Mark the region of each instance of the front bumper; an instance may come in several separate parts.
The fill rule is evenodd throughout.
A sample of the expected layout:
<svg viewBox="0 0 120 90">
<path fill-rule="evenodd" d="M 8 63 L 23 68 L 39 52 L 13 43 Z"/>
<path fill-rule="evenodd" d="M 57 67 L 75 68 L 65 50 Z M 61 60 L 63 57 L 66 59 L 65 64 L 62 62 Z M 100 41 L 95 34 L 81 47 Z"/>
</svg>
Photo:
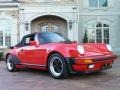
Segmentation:
<svg viewBox="0 0 120 90">
<path fill-rule="evenodd" d="M 89 57 L 75 58 L 68 58 L 66 59 L 67 61 L 68 68 L 70 73 L 75 74 L 73 73 L 80 72 L 85 72 L 86 73 L 95 72 L 107 69 L 112 68 L 112 65 L 114 61 L 117 57 L 116 55 L 105 55 L 107 56 L 103 56 Z M 93 60 L 93 62 L 91 63 L 75 63 L 79 60 L 88 59 L 88 58 Z"/>
</svg>

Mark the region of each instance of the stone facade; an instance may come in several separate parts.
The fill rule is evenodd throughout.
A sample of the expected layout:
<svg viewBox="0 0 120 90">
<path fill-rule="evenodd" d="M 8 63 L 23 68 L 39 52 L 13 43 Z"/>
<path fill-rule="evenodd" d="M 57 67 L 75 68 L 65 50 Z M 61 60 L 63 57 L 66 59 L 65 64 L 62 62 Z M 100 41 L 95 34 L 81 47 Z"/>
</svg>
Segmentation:
<svg viewBox="0 0 120 90">
<path fill-rule="evenodd" d="M 14 1 L 10 0 L 7 0 L 0 2 L 0 21 L 2 18 L 6 18 L 12 21 L 11 32 L 11 45 L 15 45 L 24 35 L 34 32 L 47 31 L 55 31 L 59 32 L 63 34 L 72 40 L 78 41 L 79 42 L 83 42 L 84 35 L 85 31 L 87 31 L 89 38 L 93 36 L 90 36 L 92 29 L 93 31 L 92 33 L 95 40 L 92 40 L 93 38 L 91 40 L 95 43 L 98 42 L 106 42 L 110 44 L 113 48 L 114 52 L 118 53 L 119 55 L 120 51 L 120 43 L 118 38 L 120 37 L 120 26 L 119 28 L 120 20 L 120 10 L 119 3 L 120 5 L 120 0 L 107 0 L 107 7 L 100 7 L 98 4 L 98 7 L 90 7 L 90 0 L 17 0 L 19 1 L 15 0 Z"/>
</svg>

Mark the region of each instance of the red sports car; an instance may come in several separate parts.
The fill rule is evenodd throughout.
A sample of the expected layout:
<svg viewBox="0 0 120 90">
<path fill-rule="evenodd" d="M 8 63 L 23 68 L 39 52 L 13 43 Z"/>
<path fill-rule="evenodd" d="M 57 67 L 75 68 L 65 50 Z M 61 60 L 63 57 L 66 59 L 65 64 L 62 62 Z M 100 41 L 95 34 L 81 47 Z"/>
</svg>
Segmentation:
<svg viewBox="0 0 120 90">
<path fill-rule="evenodd" d="M 64 78 L 65 78 L 70 74 L 76 73 L 79 72 L 86 72 L 84 73 L 96 72 L 107 69 L 111 68 L 114 61 L 117 57 L 117 56 L 113 54 L 111 49 L 110 45 L 106 44 L 92 44 L 94 43 L 88 44 L 78 44 L 77 42 L 73 42 L 69 40 L 69 39 L 58 33 L 46 32 L 43 32 L 39 33 L 35 33 L 24 36 L 20 43 L 13 47 L 10 47 L 11 50 L 7 53 L 6 58 L 6 64 L 8 71 L 13 72 L 17 70 L 19 68 L 32 68 L 37 69 L 48 70 L 51 76 L 57 79 Z"/>
</svg>

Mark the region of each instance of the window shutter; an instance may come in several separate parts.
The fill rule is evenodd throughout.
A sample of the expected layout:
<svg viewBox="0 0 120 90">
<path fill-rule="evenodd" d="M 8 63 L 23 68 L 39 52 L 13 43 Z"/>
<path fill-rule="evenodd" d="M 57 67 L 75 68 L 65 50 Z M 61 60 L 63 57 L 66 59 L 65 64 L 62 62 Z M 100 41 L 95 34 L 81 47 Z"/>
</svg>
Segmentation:
<svg viewBox="0 0 120 90">
<path fill-rule="evenodd" d="M 84 2 L 83 7 L 85 8 L 89 8 L 89 0 L 83 0 L 83 4 Z"/>
<path fill-rule="evenodd" d="M 114 1 L 117 1 L 115 0 L 108 0 L 108 5 L 109 7 L 113 7 L 114 5 Z"/>
</svg>

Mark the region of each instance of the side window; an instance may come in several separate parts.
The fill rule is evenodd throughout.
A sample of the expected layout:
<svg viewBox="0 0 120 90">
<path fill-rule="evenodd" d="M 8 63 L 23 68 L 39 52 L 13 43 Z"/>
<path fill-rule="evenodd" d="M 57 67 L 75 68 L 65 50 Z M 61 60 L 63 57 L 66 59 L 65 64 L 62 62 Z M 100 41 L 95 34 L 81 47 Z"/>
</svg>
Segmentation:
<svg viewBox="0 0 120 90">
<path fill-rule="evenodd" d="M 30 38 L 29 37 L 25 39 L 25 43 L 23 44 L 28 45 L 29 45 Z"/>
<path fill-rule="evenodd" d="M 33 36 L 29 36 L 25 38 L 24 42 L 24 46 L 28 46 L 30 41 L 34 41 L 34 34 Z"/>
</svg>

